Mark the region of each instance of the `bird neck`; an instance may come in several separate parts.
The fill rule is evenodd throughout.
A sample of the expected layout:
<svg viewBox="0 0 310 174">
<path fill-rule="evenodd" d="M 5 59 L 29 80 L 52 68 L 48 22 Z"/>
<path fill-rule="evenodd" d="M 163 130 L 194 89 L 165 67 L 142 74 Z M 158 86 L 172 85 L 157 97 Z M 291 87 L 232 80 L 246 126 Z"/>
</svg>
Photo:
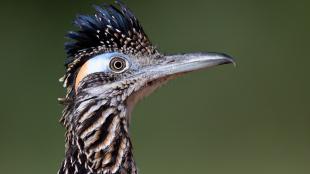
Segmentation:
<svg viewBox="0 0 310 174">
<path fill-rule="evenodd" d="M 67 129 L 66 137 L 66 157 L 59 172 L 59 174 L 83 174 L 87 173 L 96 174 L 102 173 L 111 174 L 136 174 L 137 171 L 133 157 L 131 140 L 130 139 L 128 130 L 129 126 L 128 121 L 129 123 L 128 113 L 125 106 L 126 105 L 113 103 L 113 101 L 97 100 L 89 99 L 74 106 L 71 113 L 64 117 L 64 123 Z"/>
</svg>

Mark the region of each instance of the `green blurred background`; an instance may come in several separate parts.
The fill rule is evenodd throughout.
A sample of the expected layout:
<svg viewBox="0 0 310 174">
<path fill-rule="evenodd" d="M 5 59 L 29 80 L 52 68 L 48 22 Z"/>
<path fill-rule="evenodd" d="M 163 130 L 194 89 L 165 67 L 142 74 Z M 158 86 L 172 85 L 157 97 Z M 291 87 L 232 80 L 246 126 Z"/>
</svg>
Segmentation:
<svg viewBox="0 0 310 174">
<path fill-rule="evenodd" d="M 237 0 L 194 0 L 188 1 L 168 0 L 154 0 L 150 1 L 124 0 L 139 18 L 150 38 L 165 53 L 204 51 L 216 51 L 228 53 L 237 59 L 237 68 L 227 65 L 205 71 L 193 73 L 171 82 L 140 103 L 134 111 L 131 129 L 137 163 L 141 174 L 175 173 L 180 174 L 196 173 L 228 174 L 310 174 L 310 168 L 310 78 L 310 59 L 309 55 L 310 43 L 310 1 L 306 0 L 285 1 Z M 33 0 L 23 1 L 15 1 L 1 0 L 0 5 L 0 56 L 1 60 L 0 125 L 0 174 L 56 174 L 64 155 L 64 128 L 58 123 L 62 108 L 57 101 L 57 97 L 63 96 L 64 92 L 58 80 L 64 72 L 63 63 L 65 56 L 63 44 L 66 40 L 64 36 L 67 30 L 74 29 L 72 21 L 76 13 L 93 13 L 92 4 L 100 4 L 103 0 L 84 1 L 80 0 L 46 1 Z"/>
</svg>

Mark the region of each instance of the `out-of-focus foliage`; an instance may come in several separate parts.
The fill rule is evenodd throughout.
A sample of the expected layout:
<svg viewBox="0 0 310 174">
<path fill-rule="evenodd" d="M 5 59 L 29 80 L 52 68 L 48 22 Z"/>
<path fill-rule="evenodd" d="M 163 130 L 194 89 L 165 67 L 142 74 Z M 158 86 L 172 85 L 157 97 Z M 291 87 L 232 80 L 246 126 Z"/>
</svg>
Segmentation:
<svg viewBox="0 0 310 174">
<path fill-rule="evenodd" d="M 309 108 L 310 70 L 309 44 L 310 32 L 310 1 L 304 0 L 287 1 L 235 0 L 194 0 L 190 1 L 166 0 L 138 1 L 139 0 L 124 1 L 137 16 L 153 42 L 165 53 L 195 51 L 216 51 L 229 53 L 237 59 L 237 68 L 228 65 L 191 74 L 176 80 L 163 87 L 138 105 L 133 114 L 131 132 L 135 149 L 135 157 L 142 174 L 174 173 L 183 174 L 193 173 L 232 174 L 310 174 L 310 113 Z M 55 174 L 64 155 L 64 130 L 57 122 L 60 117 L 62 108 L 57 102 L 56 98 L 62 96 L 64 92 L 57 80 L 63 73 L 63 62 L 65 55 L 63 48 L 64 36 L 67 30 L 73 29 L 72 21 L 76 13 L 92 13 L 91 4 L 99 4 L 104 1 L 87 1 L 77 0 L 47 1 L 32 0 L 26 1 L 15 1 L 1 0 L 0 5 L 1 90 L 0 129 L 0 173 L 17 174 Z"/>
</svg>

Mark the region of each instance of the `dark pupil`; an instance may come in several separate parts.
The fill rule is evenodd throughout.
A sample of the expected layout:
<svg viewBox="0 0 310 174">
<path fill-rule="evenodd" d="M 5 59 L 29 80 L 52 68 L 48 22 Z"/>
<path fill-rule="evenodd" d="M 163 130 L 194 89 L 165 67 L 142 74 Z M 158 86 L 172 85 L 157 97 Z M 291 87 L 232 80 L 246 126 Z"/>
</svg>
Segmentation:
<svg viewBox="0 0 310 174">
<path fill-rule="evenodd" d="M 120 61 L 118 60 L 114 62 L 114 67 L 119 70 L 120 69 L 122 69 L 123 65 L 124 64 Z"/>
</svg>

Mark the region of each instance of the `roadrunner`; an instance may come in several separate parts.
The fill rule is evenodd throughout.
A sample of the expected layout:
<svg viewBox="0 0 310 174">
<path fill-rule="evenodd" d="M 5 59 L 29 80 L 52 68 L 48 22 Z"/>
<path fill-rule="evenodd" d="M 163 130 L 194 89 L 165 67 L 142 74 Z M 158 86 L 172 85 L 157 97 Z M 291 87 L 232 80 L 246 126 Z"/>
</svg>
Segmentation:
<svg viewBox="0 0 310 174">
<path fill-rule="evenodd" d="M 161 54 L 151 43 L 137 19 L 125 5 L 117 1 L 115 5 L 94 6 L 96 11 L 94 15 L 78 15 L 74 24 L 80 29 L 68 33 L 68 37 L 72 40 L 64 45 L 68 56 L 65 62 L 66 74 L 61 79 L 67 91 L 66 97 L 59 99 L 65 106 L 61 120 L 66 129 L 66 147 L 65 158 L 58 173 L 63 174 L 137 174 L 137 170 L 133 155 L 129 131 L 130 116 L 133 108 L 140 99 L 149 94 L 166 82 L 186 73 L 223 64 L 233 63 L 232 57 L 224 54 L 211 52 L 168 55 Z"/>
</svg>

